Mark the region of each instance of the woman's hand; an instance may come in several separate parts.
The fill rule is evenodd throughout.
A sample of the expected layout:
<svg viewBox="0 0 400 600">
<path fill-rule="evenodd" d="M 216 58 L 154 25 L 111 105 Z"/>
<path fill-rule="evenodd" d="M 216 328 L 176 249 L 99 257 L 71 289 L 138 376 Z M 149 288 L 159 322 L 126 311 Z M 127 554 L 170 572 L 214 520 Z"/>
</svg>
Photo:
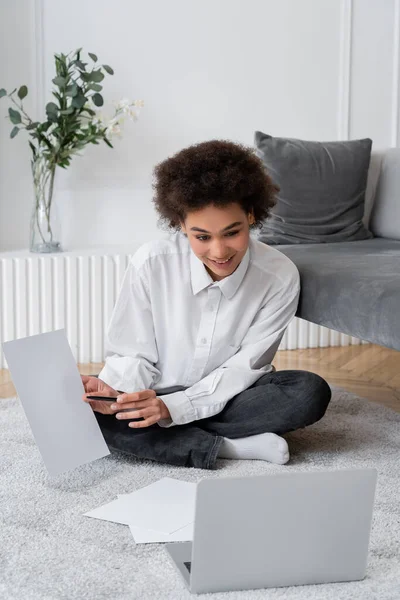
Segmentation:
<svg viewBox="0 0 400 600">
<path fill-rule="evenodd" d="M 86 395 L 92 395 L 113 396 L 117 397 L 120 393 L 114 389 L 97 377 L 81 375 L 82 382 L 84 386 L 85 392 L 82 398 L 85 402 L 89 403 L 94 411 L 104 414 L 115 414 L 116 411 L 110 408 L 112 403 L 108 402 L 104 402 L 97 400 L 91 400 L 87 399 Z"/>
<path fill-rule="evenodd" d="M 114 412 L 122 409 L 124 412 L 116 413 L 116 418 L 121 419 L 129 419 L 143 417 L 144 421 L 133 421 L 129 423 L 129 427 L 135 427 L 139 428 L 151 426 L 160 420 L 170 418 L 171 416 L 167 407 L 163 401 L 157 396 L 155 390 L 147 389 L 139 392 L 129 393 L 121 393 L 117 402 L 111 405 L 110 409 Z"/>
</svg>

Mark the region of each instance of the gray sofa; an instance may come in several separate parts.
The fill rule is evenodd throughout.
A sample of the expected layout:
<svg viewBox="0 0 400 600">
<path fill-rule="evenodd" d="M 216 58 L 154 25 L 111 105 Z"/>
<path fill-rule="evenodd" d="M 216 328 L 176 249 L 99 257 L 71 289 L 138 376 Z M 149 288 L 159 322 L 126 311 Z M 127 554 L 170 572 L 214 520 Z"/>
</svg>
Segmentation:
<svg viewBox="0 0 400 600">
<path fill-rule="evenodd" d="M 390 348 L 400 350 L 400 148 L 391 148 L 386 150 L 372 152 L 368 178 L 363 222 L 375 236 L 371 239 L 335 243 L 279 244 L 274 247 L 289 257 L 298 267 L 301 278 L 301 292 L 298 310 L 296 316 L 316 324 Z"/>
</svg>

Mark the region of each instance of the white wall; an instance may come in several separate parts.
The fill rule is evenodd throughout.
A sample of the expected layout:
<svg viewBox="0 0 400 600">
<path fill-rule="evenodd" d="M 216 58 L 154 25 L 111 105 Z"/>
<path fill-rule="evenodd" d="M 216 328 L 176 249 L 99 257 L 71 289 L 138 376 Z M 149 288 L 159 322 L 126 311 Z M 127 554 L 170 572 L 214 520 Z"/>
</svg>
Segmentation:
<svg viewBox="0 0 400 600">
<path fill-rule="evenodd" d="M 33 191 L 31 178 L 30 161 L 31 152 L 27 142 L 27 137 L 20 134 L 12 140 L 9 138 L 13 126 L 6 117 L 9 106 L 17 108 L 4 97 L 0 101 L 0 250 L 14 249 L 28 246 L 29 223 L 33 201 Z M 34 3 L 27 0 L 15 0 L 11 2 L 0 0 L 0 89 L 4 88 L 9 92 L 25 83 L 30 91 L 25 103 L 28 114 L 33 114 L 36 107 L 35 80 L 36 62 L 35 49 L 37 45 L 35 38 L 35 18 Z"/>
<path fill-rule="evenodd" d="M 104 245 L 139 243 L 165 234 L 157 229 L 151 186 L 153 165 L 187 145 L 208 139 L 223 138 L 252 145 L 254 131 L 258 129 L 274 135 L 326 140 L 372 137 L 375 148 L 399 145 L 399 0 L 167 0 L 112 0 L 68 0 L 0 0 L 0 87 L 13 88 L 26 83 L 30 89 L 27 106 L 33 117 L 44 119 L 44 104 L 51 99 L 51 80 L 54 76 L 54 53 L 66 53 L 79 47 L 97 54 L 100 61 L 112 65 L 116 74 L 103 80 L 106 108 L 124 96 L 145 101 L 138 124 L 128 122 L 122 141 L 116 140 L 114 151 L 104 145 L 88 147 L 83 157 L 76 157 L 67 171 L 60 170 L 56 189 L 63 223 L 61 242 L 66 250 Z M 0 100 L 0 251 L 28 248 L 29 219 L 33 198 L 26 133 L 9 140 L 10 124 L 4 119 L 8 106 L 5 99 Z"/>
</svg>

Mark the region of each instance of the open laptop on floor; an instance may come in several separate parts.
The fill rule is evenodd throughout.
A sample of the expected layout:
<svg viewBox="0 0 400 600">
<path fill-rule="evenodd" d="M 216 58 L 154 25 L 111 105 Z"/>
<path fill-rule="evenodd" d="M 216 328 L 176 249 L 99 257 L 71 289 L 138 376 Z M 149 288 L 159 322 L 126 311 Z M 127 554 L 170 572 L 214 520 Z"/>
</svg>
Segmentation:
<svg viewBox="0 0 400 600">
<path fill-rule="evenodd" d="M 377 469 L 348 469 L 344 470 L 282 473 L 262 476 L 231 478 L 205 478 L 198 483 L 196 495 L 195 521 L 193 542 L 168 543 L 165 547 L 192 592 L 197 593 L 239 590 L 359 580 L 365 576 L 377 474 Z"/>
</svg>

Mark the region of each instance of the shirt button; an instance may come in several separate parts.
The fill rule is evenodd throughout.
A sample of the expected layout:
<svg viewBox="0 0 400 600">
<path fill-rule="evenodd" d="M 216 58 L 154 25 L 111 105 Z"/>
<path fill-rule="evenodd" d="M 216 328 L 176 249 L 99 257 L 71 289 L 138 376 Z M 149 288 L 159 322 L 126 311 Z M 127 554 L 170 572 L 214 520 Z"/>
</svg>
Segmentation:
<svg viewBox="0 0 400 600">
<path fill-rule="evenodd" d="M 207 343 L 207 339 L 206 338 L 202 338 L 201 341 L 202 344 L 206 344 Z"/>
</svg>

